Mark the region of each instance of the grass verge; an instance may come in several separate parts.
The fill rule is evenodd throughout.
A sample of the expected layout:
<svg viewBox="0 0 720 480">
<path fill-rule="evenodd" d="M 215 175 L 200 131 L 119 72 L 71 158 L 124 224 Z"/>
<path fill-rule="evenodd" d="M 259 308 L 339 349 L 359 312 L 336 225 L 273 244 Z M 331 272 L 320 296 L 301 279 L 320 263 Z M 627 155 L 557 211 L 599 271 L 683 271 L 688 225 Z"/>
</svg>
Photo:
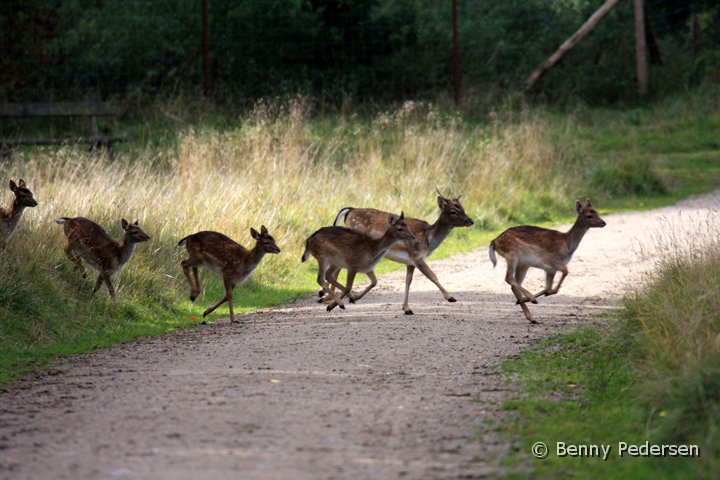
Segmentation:
<svg viewBox="0 0 720 480">
<path fill-rule="evenodd" d="M 502 428 L 514 438 L 520 438 L 509 458 L 503 460 L 510 472 L 508 478 L 615 478 L 714 479 L 720 466 L 720 306 L 720 244 L 717 237 L 717 211 L 708 221 L 702 239 L 687 245 L 687 234 L 660 238 L 658 274 L 642 288 L 627 295 L 621 308 L 612 317 L 600 319 L 593 327 L 555 336 L 515 359 L 505 362 L 504 371 L 524 392 L 505 403 L 504 408 L 514 413 L 512 422 Z M 698 457 L 648 456 L 619 456 L 619 442 L 637 445 L 698 445 Z M 573 445 L 611 445 L 609 458 L 559 456 L 558 442 Z M 540 440 L 550 446 L 548 458 L 536 459 L 531 454 L 532 445 Z"/>
</svg>

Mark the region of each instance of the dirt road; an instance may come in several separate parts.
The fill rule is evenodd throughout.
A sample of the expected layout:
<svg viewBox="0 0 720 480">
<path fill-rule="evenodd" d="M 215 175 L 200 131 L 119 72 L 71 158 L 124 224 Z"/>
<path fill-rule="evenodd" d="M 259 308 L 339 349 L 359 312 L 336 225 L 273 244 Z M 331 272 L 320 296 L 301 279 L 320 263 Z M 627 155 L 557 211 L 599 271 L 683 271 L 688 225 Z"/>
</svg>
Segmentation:
<svg viewBox="0 0 720 480">
<path fill-rule="evenodd" d="M 719 205 L 717 193 L 660 210 L 607 216 L 608 227 L 589 231 L 570 265 L 570 274 L 561 293 L 531 306 L 541 325 L 529 325 L 504 282 L 504 261 L 493 271 L 486 248 L 431 265 L 458 303 L 445 303 L 434 285 L 416 273 L 410 300 L 415 316 L 403 316 L 401 307 L 404 271 L 380 277 L 379 287 L 358 304 L 329 314 L 311 298 L 280 308 L 245 316 L 241 326 L 223 320 L 195 329 L 147 339 L 59 362 L 49 372 L 18 382 L 0 394 L 0 478 L 25 479 L 396 479 L 493 478 L 493 461 L 507 449 L 492 425 L 503 421 L 500 405 L 507 392 L 497 364 L 527 347 L 535 340 L 584 322 L 616 303 L 626 283 L 651 266 L 637 255 L 641 244 L 651 245 L 654 232 L 670 228 L 689 229 Z M 533 290 L 542 286 L 542 274 L 533 271 L 526 282 Z"/>
</svg>

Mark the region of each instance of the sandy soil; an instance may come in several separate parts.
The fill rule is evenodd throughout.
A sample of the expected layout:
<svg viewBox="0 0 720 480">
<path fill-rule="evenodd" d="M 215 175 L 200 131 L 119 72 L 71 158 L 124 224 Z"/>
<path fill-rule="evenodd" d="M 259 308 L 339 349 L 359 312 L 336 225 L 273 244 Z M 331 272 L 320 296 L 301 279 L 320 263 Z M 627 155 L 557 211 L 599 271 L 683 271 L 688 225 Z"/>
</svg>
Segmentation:
<svg viewBox="0 0 720 480">
<path fill-rule="evenodd" d="M 703 223 L 710 209 L 718 209 L 719 193 L 658 210 L 606 216 L 607 228 L 589 231 L 570 265 L 570 274 L 561 293 L 530 306 L 541 325 L 529 325 L 504 282 L 504 260 L 493 270 L 485 249 L 430 264 L 446 287 L 459 301 L 447 304 L 433 285 L 417 272 L 410 299 L 415 316 L 403 316 L 401 308 L 404 272 L 384 275 L 375 291 L 345 311 L 326 312 L 311 297 L 284 307 L 244 316 L 240 325 L 221 320 L 198 328 L 143 340 L 60 361 L 49 371 L 15 383 L 0 394 L 0 479 L 187 479 L 210 478 L 274 479 L 466 479 L 494 477 L 496 459 L 509 447 L 496 433 L 496 425 L 504 420 L 500 402 L 510 393 L 497 364 L 522 350 L 537 339 L 591 320 L 595 315 L 615 305 L 628 283 L 638 282 L 653 264 L 638 253 L 652 245 L 657 232 L 685 231 Z M 525 285 L 540 289 L 544 275 L 532 271 Z"/>
</svg>

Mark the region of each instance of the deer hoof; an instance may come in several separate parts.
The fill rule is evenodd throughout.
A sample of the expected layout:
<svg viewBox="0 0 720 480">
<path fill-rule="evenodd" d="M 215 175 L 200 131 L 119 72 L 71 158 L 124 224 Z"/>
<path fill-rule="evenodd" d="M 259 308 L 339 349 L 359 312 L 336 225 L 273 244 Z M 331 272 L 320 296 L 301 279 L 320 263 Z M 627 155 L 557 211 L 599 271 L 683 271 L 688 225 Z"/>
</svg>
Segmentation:
<svg viewBox="0 0 720 480">
<path fill-rule="evenodd" d="M 353 298 L 349 298 L 349 302 L 353 304 L 357 303 L 355 302 L 357 301 Z"/>
<path fill-rule="evenodd" d="M 191 294 L 190 297 L 190 301 L 193 302 L 197 299 L 198 295 L 199 294 Z"/>
<path fill-rule="evenodd" d="M 344 304 L 341 304 L 340 307 L 340 309 L 345 310 L 346 308 Z"/>
<path fill-rule="evenodd" d="M 334 303 L 329 304 L 326 308 L 327 311 L 329 312 L 333 310 L 333 309 L 338 305 L 333 302 Z"/>
<path fill-rule="evenodd" d="M 454 297 L 453 298 L 452 296 L 447 299 L 448 302 L 453 303 L 457 301 Z"/>
<path fill-rule="evenodd" d="M 407 310 L 405 310 L 404 313 L 406 315 L 414 315 L 413 311 L 409 309 Z"/>
<path fill-rule="evenodd" d="M 203 317 L 205 317 L 211 313 L 209 310 L 207 310 L 203 312 Z"/>
<path fill-rule="evenodd" d="M 540 322 L 534 319 L 532 319 L 531 318 L 530 323 L 536 325 L 540 323 Z"/>
<path fill-rule="evenodd" d="M 319 292 L 318 290 L 318 297 L 322 298 L 325 294 L 325 291 L 324 290 L 320 290 Z"/>
</svg>

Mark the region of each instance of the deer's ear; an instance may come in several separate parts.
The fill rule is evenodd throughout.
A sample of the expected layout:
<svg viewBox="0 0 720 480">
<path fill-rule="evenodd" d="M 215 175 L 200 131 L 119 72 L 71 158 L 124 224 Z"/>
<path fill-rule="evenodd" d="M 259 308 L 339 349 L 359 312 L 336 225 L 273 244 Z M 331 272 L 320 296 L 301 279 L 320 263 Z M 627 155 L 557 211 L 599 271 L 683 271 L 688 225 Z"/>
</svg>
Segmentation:
<svg viewBox="0 0 720 480">
<path fill-rule="evenodd" d="M 442 210 L 444 210 L 448 202 L 444 197 L 440 196 L 438 196 L 437 199 L 439 208 Z"/>
<path fill-rule="evenodd" d="M 23 179 L 19 179 L 18 183 L 18 187 L 21 188 L 25 188 L 26 186 L 26 184 L 24 180 Z"/>
<path fill-rule="evenodd" d="M 139 223 L 138 224 L 138 219 L 136 219 L 133 224 L 133 225 L 137 226 Z"/>
<path fill-rule="evenodd" d="M 395 225 L 393 224 L 397 223 L 397 218 L 396 216 L 392 214 L 388 214 L 388 223 L 391 225 Z"/>
<path fill-rule="evenodd" d="M 578 199 L 576 202 L 576 212 L 579 213 L 580 213 L 582 209 L 582 205 L 580 201 Z"/>
<path fill-rule="evenodd" d="M 592 207 L 591 202 L 589 198 L 587 198 L 586 201 L 586 207 L 590 208 Z"/>
<path fill-rule="evenodd" d="M 12 192 L 16 192 L 18 189 L 18 188 L 14 181 L 11 179 L 9 182 L 9 188 Z"/>
<path fill-rule="evenodd" d="M 260 235 L 255 229 L 251 227 L 250 231 L 252 238 L 256 240 L 260 238 Z"/>
<path fill-rule="evenodd" d="M 121 227 L 124 229 L 122 230 L 127 230 L 129 228 L 129 224 L 123 217 L 121 220 Z"/>
<path fill-rule="evenodd" d="M 264 235 L 268 235 L 268 230 L 263 224 L 261 227 L 261 234 Z"/>
</svg>

